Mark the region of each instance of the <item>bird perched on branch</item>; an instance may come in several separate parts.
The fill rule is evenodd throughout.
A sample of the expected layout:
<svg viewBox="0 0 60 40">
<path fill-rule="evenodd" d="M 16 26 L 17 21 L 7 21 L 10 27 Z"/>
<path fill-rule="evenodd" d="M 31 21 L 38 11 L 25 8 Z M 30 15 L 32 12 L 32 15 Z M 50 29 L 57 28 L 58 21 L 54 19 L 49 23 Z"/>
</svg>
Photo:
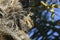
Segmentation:
<svg viewBox="0 0 60 40">
<path fill-rule="evenodd" d="M 2 14 L 2 21 L 1 22 L 2 22 L 2 27 L 0 28 L 1 30 L 0 31 L 2 31 L 3 30 L 3 32 L 7 33 L 7 34 L 11 35 L 13 38 L 15 38 L 16 40 L 20 40 L 21 39 L 19 36 L 20 34 L 19 34 L 20 32 L 18 32 L 22 30 L 23 32 L 22 35 L 26 38 L 27 37 L 27 40 L 30 38 L 27 36 L 26 37 L 24 35 L 27 35 L 27 33 L 24 32 L 28 32 L 30 28 L 31 29 L 34 25 L 33 25 L 33 20 L 30 18 L 30 13 L 27 13 L 25 10 L 23 10 L 23 8 L 22 8 L 22 4 L 19 2 L 19 0 L 3 0 L 2 1 L 0 0 L 0 8 L 2 11 L 1 13 Z M 24 34 L 24 35 L 23 34 Z"/>
</svg>

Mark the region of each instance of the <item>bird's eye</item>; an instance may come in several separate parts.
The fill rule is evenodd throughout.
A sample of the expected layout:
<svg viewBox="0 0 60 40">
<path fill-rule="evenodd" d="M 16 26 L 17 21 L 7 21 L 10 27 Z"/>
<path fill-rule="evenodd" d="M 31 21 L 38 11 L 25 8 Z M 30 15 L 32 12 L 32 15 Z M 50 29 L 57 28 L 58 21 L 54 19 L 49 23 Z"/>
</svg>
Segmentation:
<svg viewBox="0 0 60 40">
<path fill-rule="evenodd" d="M 3 15 L 2 11 L 3 12 L 0 7 L 0 18 L 4 17 L 3 16 L 2 13 Z"/>
<path fill-rule="evenodd" d="M 1 13 L 0 14 L 0 18 L 2 18 L 3 17 Z"/>
</svg>

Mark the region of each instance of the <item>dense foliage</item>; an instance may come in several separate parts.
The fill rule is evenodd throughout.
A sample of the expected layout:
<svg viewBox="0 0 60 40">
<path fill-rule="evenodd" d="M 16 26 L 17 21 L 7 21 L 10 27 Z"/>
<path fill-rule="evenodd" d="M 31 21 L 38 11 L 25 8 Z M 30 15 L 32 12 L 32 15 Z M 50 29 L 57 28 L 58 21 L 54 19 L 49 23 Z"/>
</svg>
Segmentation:
<svg viewBox="0 0 60 40">
<path fill-rule="evenodd" d="M 60 13 L 59 15 L 60 11 L 60 0 L 0 0 L 0 40 L 60 40 Z"/>
<path fill-rule="evenodd" d="M 31 4 L 30 5 L 31 9 L 31 10 L 34 14 L 32 18 L 34 20 L 34 24 L 35 24 L 34 28 L 31 28 L 33 29 L 29 32 L 29 36 L 34 40 L 60 40 L 60 17 L 59 19 L 60 15 L 59 12 L 60 14 L 59 10 L 60 12 L 60 7 L 59 2 L 60 4 L 59 0 L 33 0 L 35 1 L 30 0 L 30 3 L 33 3 Z"/>
</svg>

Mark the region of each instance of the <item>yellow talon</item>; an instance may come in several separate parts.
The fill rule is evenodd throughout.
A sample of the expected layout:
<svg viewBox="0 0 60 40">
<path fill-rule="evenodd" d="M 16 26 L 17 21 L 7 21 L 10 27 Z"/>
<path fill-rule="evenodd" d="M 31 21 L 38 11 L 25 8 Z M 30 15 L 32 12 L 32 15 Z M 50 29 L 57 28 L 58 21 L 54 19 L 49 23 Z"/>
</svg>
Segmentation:
<svg viewBox="0 0 60 40">
<path fill-rule="evenodd" d="M 54 18 L 54 14 L 52 14 L 52 18 Z"/>
<path fill-rule="evenodd" d="M 41 4 L 47 7 L 47 9 L 51 8 L 46 4 L 48 3 L 44 3 L 42 0 L 41 3 Z"/>
<path fill-rule="evenodd" d="M 47 9 L 51 8 L 49 7 L 48 5 Z"/>
<path fill-rule="evenodd" d="M 52 8 L 54 8 L 55 4 L 52 4 Z"/>
<path fill-rule="evenodd" d="M 47 4 L 42 1 L 40 2 L 45 6 L 47 6 Z"/>
<path fill-rule="evenodd" d="M 52 10 L 51 8 L 50 12 L 54 12 L 53 8 Z"/>
</svg>

